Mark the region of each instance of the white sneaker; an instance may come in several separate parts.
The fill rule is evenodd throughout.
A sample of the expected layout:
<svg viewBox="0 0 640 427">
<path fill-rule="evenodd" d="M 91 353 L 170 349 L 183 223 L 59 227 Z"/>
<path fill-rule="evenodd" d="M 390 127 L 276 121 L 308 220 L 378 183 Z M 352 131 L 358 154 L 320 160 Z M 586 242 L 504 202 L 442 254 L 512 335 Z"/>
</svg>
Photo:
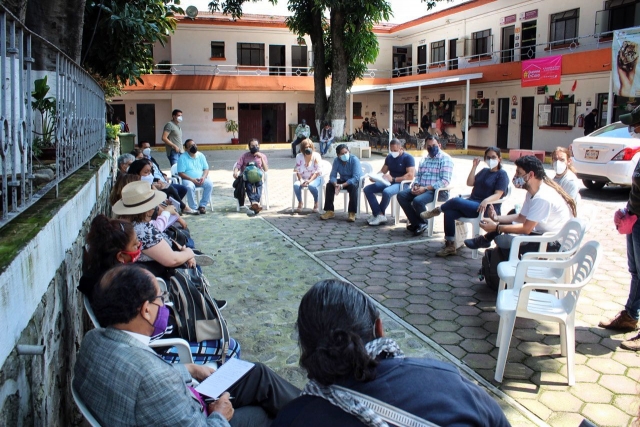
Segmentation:
<svg viewBox="0 0 640 427">
<path fill-rule="evenodd" d="M 388 220 L 386 216 L 381 214 L 382 215 L 378 215 L 377 218 L 379 224 L 387 223 Z"/>
<path fill-rule="evenodd" d="M 370 224 L 376 217 L 375 215 L 371 215 L 367 218 L 367 222 Z"/>
</svg>

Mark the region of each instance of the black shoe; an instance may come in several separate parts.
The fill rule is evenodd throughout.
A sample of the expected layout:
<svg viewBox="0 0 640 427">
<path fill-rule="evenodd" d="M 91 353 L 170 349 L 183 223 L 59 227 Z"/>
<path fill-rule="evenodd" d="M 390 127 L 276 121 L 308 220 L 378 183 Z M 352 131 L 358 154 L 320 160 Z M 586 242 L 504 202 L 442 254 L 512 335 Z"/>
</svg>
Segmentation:
<svg viewBox="0 0 640 427">
<path fill-rule="evenodd" d="M 464 240 L 464 242 L 465 246 L 469 248 L 469 249 L 476 250 L 480 248 L 488 248 L 491 246 L 491 242 L 490 242 L 483 236 L 476 236 L 476 237 L 469 239 Z"/>
<path fill-rule="evenodd" d="M 225 300 L 220 300 L 214 299 L 215 302 L 218 307 L 219 310 L 223 310 L 227 305 L 227 301 Z"/>
<path fill-rule="evenodd" d="M 407 224 L 406 226 L 406 230 L 412 232 L 414 232 L 419 228 L 411 224 Z"/>
<path fill-rule="evenodd" d="M 414 236 L 419 236 L 423 234 L 428 227 L 429 226 L 425 223 L 418 225 L 414 232 Z"/>
</svg>

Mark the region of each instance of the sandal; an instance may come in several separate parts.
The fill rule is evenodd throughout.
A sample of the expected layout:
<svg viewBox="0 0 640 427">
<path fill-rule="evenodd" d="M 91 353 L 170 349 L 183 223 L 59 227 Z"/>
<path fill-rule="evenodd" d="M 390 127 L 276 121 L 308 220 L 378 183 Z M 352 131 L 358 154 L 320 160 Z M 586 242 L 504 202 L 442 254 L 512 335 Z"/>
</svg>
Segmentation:
<svg viewBox="0 0 640 427">
<path fill-rule="evenodd" d="M 300 202 L 295 210 L 296 213 L 301 213 L 303 208 L 303 204 L 301 203 Z"/>
<path fill-rule="evenodd" d="M 318 205 L 316 204 L 314 204 L 314 207 L 312 211 L 314 213 L 318 213 L 319 209 L 318 210 Z"/>
</svg>

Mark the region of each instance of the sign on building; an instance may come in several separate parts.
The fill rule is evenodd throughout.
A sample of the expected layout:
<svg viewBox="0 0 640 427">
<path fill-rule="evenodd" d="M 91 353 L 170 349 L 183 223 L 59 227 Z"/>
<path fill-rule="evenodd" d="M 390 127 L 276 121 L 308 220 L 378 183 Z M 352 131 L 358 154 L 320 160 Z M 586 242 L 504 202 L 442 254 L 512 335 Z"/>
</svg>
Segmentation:
<svg viewBox="0 0 640 427">
<path fill-rule="evenodd" d="M 553 56 L 522 61 L 521 84 L 522 87 L 532 87 L 539 86 L 560 84 L 561 80 L 561 74 L 562 56 Z"/>
<path fill-rule="evenodd" d="M 640 41 L 640 28 L 633 28 L 619 31 L 614 31 L 614 36 L 612 46 L 612 70 L 613 88 L 614 94 L 626 97 L 635 97 L 640 95 L 640 76 L 638 76 L 637 70 Z"/>
</svg>

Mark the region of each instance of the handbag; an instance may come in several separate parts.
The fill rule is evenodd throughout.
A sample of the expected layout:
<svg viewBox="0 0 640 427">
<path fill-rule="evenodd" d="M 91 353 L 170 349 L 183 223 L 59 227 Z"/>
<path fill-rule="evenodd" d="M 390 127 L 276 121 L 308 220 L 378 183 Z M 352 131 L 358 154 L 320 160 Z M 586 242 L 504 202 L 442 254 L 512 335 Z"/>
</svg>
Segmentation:
<svg viewBox="0 0 640 427">
<path fill-rule="evenodd" d="M 620 234 L 632 234 L 633 227 L 637 220 L 637 216 L 629 212 L 627 208 L 616 210 L 614 217 L 614 223 L 617 229 Z"/>
<path fill-rule="evenodd" d="M 174 247 L 176 242 L 180 246 L 185 246 L 190 238 L 190 234 L 188 230 L 179 228 L 173 225 L 164 230 L 165 234 L 174 242 Z M 181 250 L 177 246 L 172 248 L 175 250 Z"/>
<path fill-rule="evenodd" d="M 190 342 L 200 342 L 208 340 L 221 340 L 221 344 L 218 348 L 218 354 L 224 363 L 229 344 L 229 333 L 226 322 L 221 313 L 215 301 L 209 293 L 209 283 L 206 277 L 196 268 L 177 268 L 168 283 L 168 289 L 173 304 L 170 308 L 180 337 Z"/>
</svg>

